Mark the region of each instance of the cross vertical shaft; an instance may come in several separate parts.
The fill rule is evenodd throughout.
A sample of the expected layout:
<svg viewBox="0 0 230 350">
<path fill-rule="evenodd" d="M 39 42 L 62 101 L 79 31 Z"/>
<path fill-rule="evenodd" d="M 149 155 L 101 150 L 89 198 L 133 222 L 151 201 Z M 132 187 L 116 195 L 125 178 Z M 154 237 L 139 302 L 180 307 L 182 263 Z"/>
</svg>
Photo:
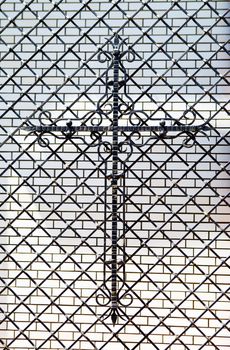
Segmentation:
<svg viewBox="0 0 230 350">
<path fill-rule="evenodd" d="M 118 99 L 119 81 L 119 43 L 118 36 L 116 36 L 114 41 L 113 62 L 113 120 L 112 127 L 113 131 L 112 142 L 112 262 L 111 269 L 112 273 L 111 280 L 112 278 L 111 298 L 111 302 L 112 312 L 111 316 L 113 325 L 116 325 L 117 315 L 117 265 L 117 231 L 118 227 L 117 223 L 118 219 L 117 211 L 118 201 L 117 203 L 118 181 L 118 127 L 119 103 Z"/>
</svg>

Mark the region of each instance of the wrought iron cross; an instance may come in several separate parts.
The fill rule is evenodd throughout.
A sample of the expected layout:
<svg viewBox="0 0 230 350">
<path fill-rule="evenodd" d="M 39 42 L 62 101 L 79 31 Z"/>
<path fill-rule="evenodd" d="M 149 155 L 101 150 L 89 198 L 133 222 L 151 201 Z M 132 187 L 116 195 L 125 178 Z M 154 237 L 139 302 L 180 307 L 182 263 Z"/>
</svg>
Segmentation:
<svg viewBox="0 0 230 350">
<path fill-rule="evenodd" d="M 81 123 L 80 125 L 74 125 L 73 121 L 69 120 L 63 125 L 63 120 L 52 120 L 51 113 L 47 111 L 41 112 L 39 117 L 40 125 L 35 126 L 30 121 L 28 126 L 22 128 L 35 134 L 41 146 L 46 146 L 49 142 L 48 138 L 43 138 L 43 134 L 50 134 L 55 135 L 60 138 L 70 139 L 75 138 L 84 138 L 81 132 L 90 132 L 92 138 L 98 146 L 99 154 L 102 146 L 104 152 L 109 152 L 112 159 L 112 172 L 107 178 L 111 180 L 112 190 L 112 211 L 111 209 L 112 223 L 111 238 L 112 244 L 110 261 L 104 261 L 104 267 L 110 265 L 111 277 L 111 288 L 109 289 L 109 295 L 98 295 L 96 299 L 99 305 L 108 305 L 110 302 L 110 307 L 108 311 L 105 315 L 105 319 L 111 316 L 112 324 L 116 324 L 118 316 L 122 318 L 126 315 L 120 310 L 123 304 L 119 296 L 118 281 L 118 271 L 120 262 L 118 262 L 118 182 L 119 178 L 126 175 L 118 173 L 119 153 L 124 151 L 124 147 L 130 145 L 130 152 L 127 153 L 127 160 L 132 152 L 132 136 L 144 132 L 149 132 L 151 136 L 150 140 L 154 138 L 161 139 L 172 139 L 185 134 L 183 145 L 189 147 L 194 143 L 197 132 L 204 134 L 209 128 L 206 123 L 199 125 L 194 124 L 196 117 L 194 112 L 192 122 L 183 123 L 179 120 L 168 117 L 161 119 L 154 118 L 155 125 L 149 125 L 148 121 L 154 121 L 143 111 L 135 110 L 133 100 L 128 96 L 129 104 L 124 104 L 119 95 L 119 89 L 125 87 L 129 78 L 123 65 L 122 60 L 128 54 L 127 61 L 132 62 L 135 58 L 135 54 L 129 49 L 122 52 L 121 47 L 125 44 L 125 40 L 121 41 L 116 33 L 113 43 L 110 41 L 113 47 L 113 52 L 105 51 L 100 50 L 98 57 L 100 62 L 110 61 L 109 66 L 106 72 L 106 92 L 97 103 L 96 110 L 87 113 L 84 117 L 79 119 Z M 107 104 L 106 97 L 112 93 L 112 103 L 109 105 L 109 109 L 106 113 L 103 109 Z M 103 141 L 103 134 L 108 132 L 112 133 L 112 142 Z M 126 118 L 129 125 L 125 126 L 118 123 L 122 116 Z M 130 293 L 123 293 L 129 300 L 128 305 L 132 304 L 133 298 Z M 119 135 L 122 133 L 128 133 L 123 141 L 119 141 Z M 109 80 L 109 73 L 112 69 L 113 81 Z M 43 118 L 48 116 L 48 124 L 43 122 Z M 110 125 L 103 125 L 103 120 L 109 121 Z M 87 125 L 87 120 L 91 120 L 91 125 Z M 108 297 L 109 302 L 104 302 L 105 297 Z M 120 81 L 120 72 L 124 77 Z M 97 114 L 97 118 L 91 118 Z M 98 156 L 102 157 L 102 153 Z"/>
</svg>

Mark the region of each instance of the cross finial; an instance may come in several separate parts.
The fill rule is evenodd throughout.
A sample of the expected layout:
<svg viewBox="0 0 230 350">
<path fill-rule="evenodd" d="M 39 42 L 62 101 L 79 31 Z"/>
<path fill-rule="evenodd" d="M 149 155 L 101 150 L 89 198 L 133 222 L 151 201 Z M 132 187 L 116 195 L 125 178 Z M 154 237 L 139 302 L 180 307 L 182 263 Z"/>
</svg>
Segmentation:
<svg viewBox="0 0 230 350">
<path fill-rule="evenodd" d="M 114 39 L 113 44 L 112 42 L 114 51 L 118 51 L 120 49 L 120 45 L 121 43 L 119 39 L 118 33 L 116 33 Z"/>
</svg>

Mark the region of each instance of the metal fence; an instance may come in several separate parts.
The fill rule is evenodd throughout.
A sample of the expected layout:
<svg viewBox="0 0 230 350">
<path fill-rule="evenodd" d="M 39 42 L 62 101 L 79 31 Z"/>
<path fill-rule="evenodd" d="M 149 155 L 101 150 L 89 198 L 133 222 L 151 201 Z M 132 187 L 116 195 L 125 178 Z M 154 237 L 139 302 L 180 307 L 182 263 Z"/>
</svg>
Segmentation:
<svg viewBox="0 0 230 350">
<path fill-rule="evenodd" d="M 229 98 L 227 94 L 228 78 L 228 33 L 229 9 L 227 2 L 207 1 L 51 1 L 2 1 L 1 6 L 1 157 L 1 283 L 1 307 L 2 311 L 1 342 L 3 349 L 113 349 L 227 349 L 229 340 L 229 281 L 229 196 Z"/>
</svg>

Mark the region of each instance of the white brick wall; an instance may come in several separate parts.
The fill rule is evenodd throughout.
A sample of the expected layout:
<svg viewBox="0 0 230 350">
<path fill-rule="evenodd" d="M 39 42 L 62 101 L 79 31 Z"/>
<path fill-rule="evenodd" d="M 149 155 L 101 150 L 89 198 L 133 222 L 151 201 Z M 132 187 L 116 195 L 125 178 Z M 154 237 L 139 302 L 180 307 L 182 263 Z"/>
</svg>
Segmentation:
<svg viewBox="0 0 230 350">
<path fill-rule="evenodd" d="M 229 67 L 226 41 L 229 33 L 227 24 L 229 3 L 225 1 L 133 1 L 113 0 L 67 1 L 20 1 L 10 0 L 1 2 L 0 76 L 1 80 L 0 111 L 1 115 L 0 128 L 1 151 L 0 156 L 0 192 L 1 208 L 0 249 L 1 307 L 0 347 L 5 350 L 117 349 L 162 350 L 224 350 L 229 348 L 228 324 L 229 320 L 229 208 L 228 203 L 229 181 L 229 128 L 227 75 Z M 97 45 L 102 46 L 117 29 L 122 37 L 127 38 L 137 54 L 135 62 L 125 62 L 128 73 L 134 80 L 127 83 L 127 92 L 136 102 L 136 108 L 151 113 L 162 104 L 165 111 L 175 118 L 180 117 L 189 104 L 194 106 L 199 120 L 210 118 L 209 140 L 200 135 L 192 148 L 182 148 L 182 139 L 159 141 L 146 154 L 141 156 L 142 148 L 135 147 L 134 153 L 126 165 L 131 167 L 127 174 L 127 194 L 131 198 L 126 204 L 126 223 L 130 228 L 126 234 L 126 287 L 131 288 L 134 299 L 132 305 L 124 309 L 132 321 L 122 320 L 114 329 L 109 320 L 103 321 L 99 318 L 107 309 L 97 305 L 95 292 L 103 283 L 103 265 L 101 257 L 104 246 L 103 232 L 97 225 L 104 227 L 104 170 L 95 148 L 89 148 L 84 156 L 80 151 L 86 147 L 81 143 L 63 142 L 50 136 L 50 147 L 40 147 L 34 136 L 24 137 L 26 133 L 18 129 L 28 117 L 38 119 L 38 107 L 51 111 L 54 117 L 74 118 L 77 110 L 82 117 L 104 93 L 102 81 L 96 79 L 105 71 L 107 64 L 97 62 Z M 107 218 L 107 231 L 110 235 L 111 224 L 108 211 Z M 159 109 L 154 116 L 161 119 L 165 114 Z M 109 187 L 107 201 L 111 205 L 111 191 Z M 170 59 L 178 59 L 180 67 Z M 140 98 L 140 93 L 149 89 L 147 93 Z M 195 19 L 186 21 L 192 14 Z M 194 74 L 196 81 L 188 78 Z M 147 141 L 146 134 L 140 142 Z M 157 80 L 162 74 L 165 79 Z M 157 52 L 157 45 L 163 48 Z M 179 94 L 171 94 L 178 89 Z"/>
</svg>

